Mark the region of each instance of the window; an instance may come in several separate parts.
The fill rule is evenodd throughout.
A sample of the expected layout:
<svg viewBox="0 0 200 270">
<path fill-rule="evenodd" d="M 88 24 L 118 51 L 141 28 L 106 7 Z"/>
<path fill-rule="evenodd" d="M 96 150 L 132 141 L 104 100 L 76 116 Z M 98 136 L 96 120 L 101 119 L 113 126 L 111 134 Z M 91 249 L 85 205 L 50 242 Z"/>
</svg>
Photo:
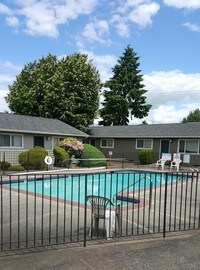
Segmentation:
<svg viewBox="0 0 200 270">
<path fill-rule="evenodd" d="M 152 139 L 137 139 L 136 142 L 136 149 L 152 149 Z"/>
<path fill-rule="evenodd" d="M 182 153 L 200 153 L 199 145 L 199 141 L 197 140 L 179 140 L 179 152 Z"/>
<path fill-rule="evenodd" d="M 101 139 L 101 148 L 114 148 L 114 139 Z"/>
<path fill-rule="evenodd" d="M 22 136 L 20 135 L 11 135 L 11 146 L 14 147 L 22 147 Z"/>
<path fill-rule="evenodd" d="M 192 141 L 186 141 L 186 145 L 185 152 L 188 153 L 198 153 L 198 140 L 193 140 L 195 141 L 190 140 Z"/>
<path fill-rule="evenodd" d="M 17 148 L 22 147 L 22 135 L 14 135 L 0 134 L 0 147 L 15 147 Z"/>
<path fill-rule="evenodd" d="M 179 152 L 182 153 L 196 154 L 200 153 L 200 141 L 198 140 L 180 140 L 179 143 Z"/>
<path fill-rule="evenodd" d="M 0 147 L 10 147 L 10 135 L 4 135 L 0 134 Z"/>
<path fill-rule="evenodd" d="M 180 140 L 179 143 L 179 152 L 184 153 L 185 147 L 185 140 Z"/>
<path fill-rule="evenodd" d="M 90 142 L 91 145 L 95 147 L 96 147 L 96 140 L 95 139 L 91 139 Z"/>
</svg>

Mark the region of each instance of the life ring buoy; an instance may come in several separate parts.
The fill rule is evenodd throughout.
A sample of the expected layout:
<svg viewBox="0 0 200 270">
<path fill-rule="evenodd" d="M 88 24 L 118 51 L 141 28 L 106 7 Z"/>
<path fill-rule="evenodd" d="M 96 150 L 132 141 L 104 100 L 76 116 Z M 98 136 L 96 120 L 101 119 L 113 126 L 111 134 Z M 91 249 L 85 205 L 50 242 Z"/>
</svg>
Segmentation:
<svg viewBox="0 0 200 270">
<path fill-rule="evenodd" d="M 51 157 L 52 156 L 46 156 L 44 161 L 46 161 L 44 162 L 48 165 L 51 165 L 53 161 Z"/>
</svg>

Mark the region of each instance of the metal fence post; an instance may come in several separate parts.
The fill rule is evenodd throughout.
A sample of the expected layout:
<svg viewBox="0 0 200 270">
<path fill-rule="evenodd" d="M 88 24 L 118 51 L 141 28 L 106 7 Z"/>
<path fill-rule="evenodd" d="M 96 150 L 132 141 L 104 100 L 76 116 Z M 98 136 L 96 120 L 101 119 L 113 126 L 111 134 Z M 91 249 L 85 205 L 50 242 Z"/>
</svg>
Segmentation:
<svg viewBox="0 0 200 270">
<path fill-rule="evenodd" d="M 124 155 L 123 153 L 122 164 L 122 169 L 124 169 Z"/>
<path fill-rule="evenodd" d="M 166 232 L 166 219 L 167 203 L 167 193 L 168 177 L 168 173 L 166 173 L 165 180 L 165 187 L 164 202 L 164 211 L 163 226 L 163 238 L 165 238 Z"/>
<path fill-rule="evenodd" d="M 27 172 L 29 172 L 29 161 L 30 163 L 29 156 L 29 152 L 28 150 L 27 157 Z"/>
<path fill-rule="evenodd" d="M 85 202 L 84 217 L 84 247 L 86 247 L 87 230 L 87 180 L 88 176 L 86 173 L 85 180 Z M 80 175 L 79 176 L 80 178 Z"/>
<path fill-rule="evenodd" d="M 5 163 L 6 159 L 5 156 L 5 152 L 4 150 L 3 161 L 3 175 L 5 175 Z"/>
</svg>

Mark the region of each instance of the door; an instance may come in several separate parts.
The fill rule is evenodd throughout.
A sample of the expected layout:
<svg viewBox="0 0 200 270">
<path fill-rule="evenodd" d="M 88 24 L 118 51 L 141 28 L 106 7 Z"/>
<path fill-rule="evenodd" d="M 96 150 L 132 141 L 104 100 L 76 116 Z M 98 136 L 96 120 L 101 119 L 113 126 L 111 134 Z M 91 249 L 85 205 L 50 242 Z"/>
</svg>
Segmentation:
<svg viewBox="0 0 200 270">
<path fill-rule="evenodd" d="M 162 153 L 170 153 L 170 140 L 161 140 L 161 149 L 160 153 L 161 151 L 161 155 L 162 157 Z"/>
<path fill-rule="evenodd" d="M 44 149 L 44 137 L 42 136 L 34 136 L 34 147 L 37 146 L 43 147 Z"/>
</svg>

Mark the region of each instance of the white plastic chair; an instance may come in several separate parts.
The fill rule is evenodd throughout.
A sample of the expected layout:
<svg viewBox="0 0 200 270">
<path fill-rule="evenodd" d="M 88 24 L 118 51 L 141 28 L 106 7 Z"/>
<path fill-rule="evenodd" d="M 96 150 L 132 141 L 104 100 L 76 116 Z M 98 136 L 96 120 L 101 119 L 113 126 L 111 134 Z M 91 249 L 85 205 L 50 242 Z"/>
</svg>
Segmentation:
<svg viewBox="0 0 200 270">
<path fill-rule="evenodd" d="M 114 205 L 111 201 L 111 200 L 105 197 L 98 196 L 92 195 L 88 195 L 87 197 L 87 201 L 89 201 L 92 207 L 92 213 L 93 217 L 91 221 L 89 235 L 90 237 L 92 231 L 93 223 L 93 221 L 95 225 L 95 229 L 98 228 L 100 219 L 104 219 L 105 221 L 106 229 L 106 233 L 107 239 L 110 238 L 111 231 L 114 231 L 115 229 L 115 224 L 116 212 L 114 208 L 113 209 Z"/>
<path fill-rule="evenodd" d="M 178 173 L 180 166 L 180 165 L 182 161 L 181 159 L 175 159 L 171 162 L 170 169 L 171 170 L 174 168 L 176 168 Z"/>
<path fill-rule="evenodd" d="M 158 160 L 156 164 L 156 166 L 157 170 L 160 165 L 163 171 L 164 169 L 165 163 L 169 160 L 167 159 L 162 158 Z"/>
</svg>

